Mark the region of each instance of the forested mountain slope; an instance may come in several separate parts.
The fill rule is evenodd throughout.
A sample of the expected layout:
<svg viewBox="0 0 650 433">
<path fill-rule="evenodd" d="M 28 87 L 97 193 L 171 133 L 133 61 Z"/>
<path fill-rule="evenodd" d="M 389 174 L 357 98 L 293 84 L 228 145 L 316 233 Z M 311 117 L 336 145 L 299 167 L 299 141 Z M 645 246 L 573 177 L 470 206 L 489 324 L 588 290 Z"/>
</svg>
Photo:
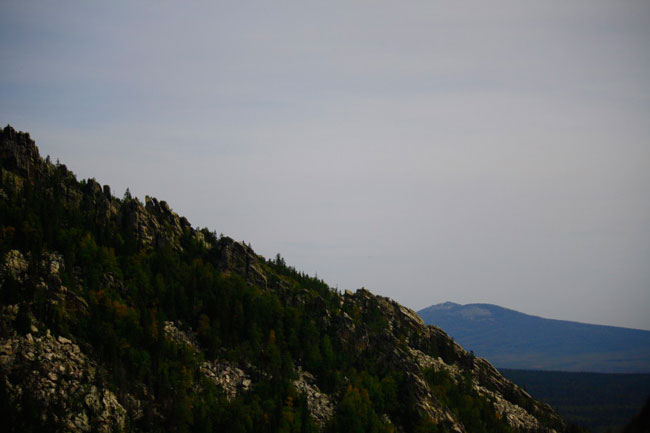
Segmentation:
<svg viewBox="0 0 650 433">
<path fill-rule="evenodd" d="M 541 318 L 491 304 L 471 304 L 463 305 L 448 302 L 431 306 L 417 312 L 426 323 L 440 326 L 464 347 L 487 359 L 499 368 L 553 370 L 581 372 L 620 373 L 650 373 L 650 331 Z"/>
<path fill-rule="evenodd" d="M 375 296 L 365 289 L 340 294 L 323 282 L 288 267 L 280 256 L 269 260 L 255 254 L 250 246 L 193 226 L 162 201 L 147 197 L 144 204 L 127 194 L 119 199 L 93 179 L 79 181 L 64 165 L 43 160 L 30 136 L 7 126 L 0 132 L 0 416 L 5 431 L 319 432 L 469 432 L 564 431 L 568 428 L 553 410 L 507 380 L 485 360 L 471 356 L 437 327 L 425 325 L 415 313 L 386 298 Z"/>
</svg>

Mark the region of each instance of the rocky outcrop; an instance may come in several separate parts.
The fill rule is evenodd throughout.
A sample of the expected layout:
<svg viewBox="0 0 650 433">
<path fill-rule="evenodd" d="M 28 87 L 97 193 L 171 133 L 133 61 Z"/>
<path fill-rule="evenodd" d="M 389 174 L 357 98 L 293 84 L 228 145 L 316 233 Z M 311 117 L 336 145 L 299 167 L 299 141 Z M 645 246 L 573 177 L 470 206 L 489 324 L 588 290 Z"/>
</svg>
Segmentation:
<svg viewBox="0 0 650 433">
<path fill-rule="evenodd" d="M 544 431 L 553 432 L 556 430 L 546 428 L 536 417 L 523 408 L 505 398 L 504 395 L 487 388 L 480 381 L 482 365 L 486 361 L 480 358 L 476 358 L 474 367 L 472 369 L 472 387 L 477 393 L 491 402 L 497 411 L 512 428 L 525 431 Z M 465 370 L 459 365 L 445 363 L 440 357 L 435 358 L 415 349 L 410 349 L 410 354 L 422 370 L 430 368 L 437 372 L 445 372 L 449 378 L 458 385 Z M 523 390 L 501 377 L 503 381 L 502 385 L 510 387 L 510 395 L 522 394 L 518 400 L 532 404 L 537 402 Z M 545 407 L 546 412 L 553 412 L 549 407 Z M 541 413 L 540 407 L 532 413 Z M 558 417 L 556 421 L 562 422 Z"/>
<path fill-rule="evenodd" d="M 23 290 L 30 290 L 43 296 L 49 304 L 55 306 L 61 304 L 71 313 L 87 314 L 88 305 L 85 299 L 63 286 L 61 281 L 60 274 L 64 267 L 64 261 L 62 256 L 55 252 L 45 252 L 41 260 L 36 266 L 35 272 L 28 273 L 30 260 L 29 256 L 25 257 L 22 253 L 16 250 L 10 250 L 0 263 L 0 290 L 16 285 Z"/>
<path fill-rule="evenodd" d="M 224 360 L 203 362 L 200 367 L 200 371 L 209 379 L 214 382 L 217 386 L 223 390 L 228 400 L 234 399 L 237 395 L 250 389 L 252 385 L 252 381 L 249 375 L 243 370 Z"/>
<path fill-rule="evenodd" d="M 463 427 L 446 408 L 439 403 L 429 388 L 423 376 L 423 370 L 409 350 L 409 345 L 418 333 L 428 331 L 427 327 L 415 313 L 387 298 L 376 296 L 365 289 L 359 289 L 354 293 L 347 291 L 344 296 L 343 308 L 351 311 L 355 317 L 366 319 L 354 321 L 346 312 L 343 321 L 339 323 L 338 335 L 356 347 L 358 357 L 374 357 L 388 371 L 402 371 L 407 383 L 405 391 L 410 395 L 402 395 L 401 398 L 414 400 L 419 413 L 439 424 L 443 424 L 448 431 L 461 433 L 466 431 Z"/>
<path fill-rule="evenodd" d="M 112 392 L 97 385 L 97 365 L 83 354 L 78 346 L 68 339 L 61 336 L 55 338 L 47 329 L 45 335 L 34 337 L 30 332 L 24 336 L 14 335 L 10 338 L 0 342 L 0 378 L 8 394 L 20 413 L 25 402 L 38 406 L 43 422 L 56 426 L 62 431 L 81 432 L 97 431 L 106 432 L 125 429 L 126 411 Z"/>
<path fill-rule="evenodd" d="M 17 132 L 10 126 L 6 126 L 0 133 L 0 157 L 1 175 L 3 188 L 0 188 L 0 196 L 4 195 L 8 185 L 14 185 L 14 189 L 20 190 L 25 181 L 31 181 L 56 172 L 57 183 L 49 187 L 49 194 L 54 195 L 70 209 L 79 209 L 83 206 L 86 210 L 94 213 L 96 225 L 103 226 L 109 223 L 121 225 L 125 221 L 133 233 L 140 247 L 148 248 L 167 247 L 177 250 L 182 249 L 181 240 L 185 234 L 196 237 L 199 242 L 205 242 L 204 237 L 196 232 L 187 220 L 173 212 L 167 203 L 147 196 L 144 205 L 136 198 L 120 200 L 112 196 L 109 185 L 102 186 L 94 179 L 78 182 L 63 164 L 54 164 L 41 158 L 38 149 L 28 133 Z"/>
<path fill-rule="evenodd" d="M 185 227 L 182 227 L 180 218 L 174 213 L 169 208 L 166 204 L 162 205 L 156 200 L 147 196 L 144 205 L 137 199 L 133 199 L 127 200 L 124 204 L 123 209 L 127 223 L 137 240 L 140 246 L 145 248 L 158 247 L 170 247 L 174 249 L 180 249 L 180 240 Z"/>
<path fill-rule="evenodd" d="M 223 391 L 229 401 L 233 399 L 239 394 L 249 390 L 252 385 L 251 376 L 242 369 L 225 360 L 213 360 L 200 363 L 199 370 L 204 376 L 215 384 Z M 181 330 L 172 321 L 166 321 L 163 325 L 163 330 L 166 338 L 179 345 L 188 347 L 198 356 L 200 350 L 193 336 L 190 334 Z"/>
<path fill-rule="evenodd" d="M 195 341 L 194 338 L 187 333 L 178 328 L 174 322 L 168 321 L 163 322 L 163 331 L 166 338 L 171 341 L 179 345 L 188 347 L 194 352 L 198 354 L 199 350 Z"/>
<path fill-rule="evenodd" d="M 305 396 L 310 413 L 316 424 L 322 429 L 333 416 L 335 408 L 331 397 L 321 391 L 316 384 L 316 378 L 310 373 L 298 367 L 297 372 L 298 378 L 292 382 L 297 391 Z"/>
<path fill-rule="evenodd" d="M 250 373 L 230 362 L 222 359 L 216 359 L 211 361 L 205 361 L 200 364 L 199 371 L 222 390 L 228 400 L 232 400 L 240 394 L 249 390 L 253 384 Z M 300 394 L 304 394 L 311 414 L 317 425 L 323 428 L 327 422 L 334 414 L 334 403 L 330 396 L 320 391 L 316 383 L 316 378 L 310 373 L 297 366 L 296 372 L 297 378 L 293 381 L 293 385 Z M 188 347 L 198 355 L 199 349 L 193 336 L 181 330 L 172 321 L 168 321 L 163 324 L 164 336 L 174 343 Z M 246 366 L 246 370 L 252 370 L 253 366 Z M 259 375 L 264 373 L 255 372 Z"/>
<path fill-rule="evenodd" d="M 502 408 L 506 412 L 509 423 L 518 428 L 525 428 L 529 429 L 538 424 L 537 419 L 544 419 L 558 425 L 564 424 L 561 419 L 553 410 L 550 405 L 536 400 L 526 391 L 508 380 L 499 373 L 487 360 L 478 357 L 474 359 L 472 370 L 473 379 L 475 384 L 480 390 L 494 397 L 495 405 Z M 532 422 L 530 419 L 523 415 L 522 410 L 535 418 Z M 503 404 L 498 401 L 503 399 Z"/>
<path fill-rule="evenodd" d="M 547 426 L 549 423 L 562 426 L 563 422 L 548 405 L 536 401 L 525 391 L 506 379 L 487 361 L 467 352 L 437 327 L 425 324 L 415 312 L 387 298 L 376 296 L 363 288 L 353 293 L 348 291 L 344 296 L 344 307 L 367 319 L 366 326 L 357 326 L 348 314 L 340 324 L 339 335 L 344 339 L 355 342 L 359 355 L 376 357 L 387 369 L 402 371 L 407 379 L 408 391 L 415 400 L 418 410 L 439 424 L 445 425 L 449 431 L 466 432 L 465 428 L 447 408 L 440 404 L 424 377 L 425 370 L 431 368 L 437 371 L 444 371 L 458 384 L 465 373 L 470 373 L 472 380 L 472 387 L 476 393 L 491 402 L 499 413 L 511 427 L 521 431 L 542 432 L 556 432 Z M 437 352 L 439 356 L 429 356 L 427 352 Z M 367 325 L 373 323 L 376 317 L 376 323 L 371 330 Z"/>
<path fill-rule="evenodd" d="M 0 147 L 0 165 L 5 168 L 16 173 L 25 178 L 32 179 L 37 176 L 43 165 L 43 161 L 40 156 L 38 149 L 28 133 L 17 131 L 8 125 L 0 132 L 0 142 L 3 144 Z"/>
<path fill-rule="evenodd" d="M 8 278 L 22 284 L 27 277 L 27 272 L 29 264 L 21 252 L 15 250 L 11 250 L 6 255 L 3 262 L 0 266 L 0 287 Z"/>
<path fill-rule="evenodd" d="M 4 330 L 0 344 L 0 381 L 6 393 L 19 412 L 25 411 L 25 416 L 39 416 L 42 423 L 56 427 L 61 431 L 85 432 L 90 431 L 111 431 L 125 427 L 126 411 L 112 392 L 99 384 L 96 363 L 83 353 L 79 346 L 63 336 L 56 337 L 29 311 L 33 308 L 28 304 L 13 304 L 4 306 L 0 310 L 0 321 Z M 55 252 L 44 252 L 40 261 L 33 265 L 33 272 L 29 272 L 31 259 L 12 249 L 4 257 L 0 265 L 0 287 L 4 290 L 16 290 L 31 290 L 53 308 L 60 306 L 69 313 L 86 314 L 88 306 L 85 300 L 62 285 L 60 275 L 64 268 L 63 256 Z M 22 329 L 23 334 L 18 333 L 15 329 Z M 22 323 L 17 323 L 23 313 Z"/>
<path fill-rule="evenodd" d="M 258 261 L 258 257 L 250 247 L 243 243 L 235 241 L 228 237 L 222 237 L 217 243 L 216 247 L 217 257 L 216 264 L 221 271 L 232 273 L 242 276 L 248 282 L 261 288 L 267 288 L 267 278 Z"/>
<path fill-rule="evenodd" d="M 88 209 L 92 209 L 95 214 L 95 223 L 101 226 L 108 222 L 119 222 L 121 218 L 121 204 L 119 200 L 112 196 L 109 185 L 101 186 L 96 180 L 91 178 L 86 181 L 85 188 L 83 188 L 83 196 L 73 197 L 76 191 L 69 189 L 74 192 L 68 192 L 68 195 L 72 195 L 69 200 L 80 203 L 82 197 L 86 200 Z"/>
</svg>

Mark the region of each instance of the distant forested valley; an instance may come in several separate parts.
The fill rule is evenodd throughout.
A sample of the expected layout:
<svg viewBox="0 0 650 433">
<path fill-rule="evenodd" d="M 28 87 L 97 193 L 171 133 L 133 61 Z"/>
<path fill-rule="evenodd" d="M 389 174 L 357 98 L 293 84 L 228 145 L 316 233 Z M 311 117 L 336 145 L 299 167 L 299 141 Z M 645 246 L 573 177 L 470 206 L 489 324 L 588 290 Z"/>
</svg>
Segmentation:
<svg viewBox="0 0 650 433">
<path fill-rule="evenodd" d="M 587 427 L 595 433 L 618 432 L 641 408 L 650 395 L 650 374 L 612 374 L 500 369 L 503 375 L 525 389 L 535 398 L 548 403 L 556 409 L 567 421 Z"/>
</svg>

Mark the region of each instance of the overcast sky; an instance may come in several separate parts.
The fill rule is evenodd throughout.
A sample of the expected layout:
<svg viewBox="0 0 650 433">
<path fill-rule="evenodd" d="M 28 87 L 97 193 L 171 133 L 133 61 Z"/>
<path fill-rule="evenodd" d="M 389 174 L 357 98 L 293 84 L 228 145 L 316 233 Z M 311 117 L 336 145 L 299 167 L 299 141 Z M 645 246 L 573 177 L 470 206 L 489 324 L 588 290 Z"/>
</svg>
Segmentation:
<svg viewBox="0 0 650 433">
<path fill-rule="evenodd" d="M 461 303 L 488 302 L 545 317 L 650 329 L 650 1 L 509 1 L 469 2 L 338 1 L 208 2 L 56 2 L 4 1 L 0 18 L 0 122 L 31 132 L 43 154 L 60 159 L 81 178 L 94 177 L 121 196 L 127 187 L 142 200 L 146 194 L 163 199 L 193 223 L 250 243 L 263 256 L 283 255 L 288 263 L 341 289 L 367 288 L 417 310 L 446 300 Z"/>
</svg>

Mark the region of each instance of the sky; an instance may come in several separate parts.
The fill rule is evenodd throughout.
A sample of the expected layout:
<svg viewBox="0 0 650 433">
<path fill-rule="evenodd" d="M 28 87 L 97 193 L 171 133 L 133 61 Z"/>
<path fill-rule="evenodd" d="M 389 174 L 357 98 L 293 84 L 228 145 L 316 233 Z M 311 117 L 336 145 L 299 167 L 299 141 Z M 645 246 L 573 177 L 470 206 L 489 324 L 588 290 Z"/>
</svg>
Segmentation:
<svg viewBox="0 0 650 433">
<path fill-rule="evenodd" d="M 163 200 L 194 224 L 251 243 L 256 252 L 270 258 L 279 252 L 288 263 L 342 290 L 364 287 L 417 310 L 439 302 L 490 303 L 545 317 L 650 330 L 650 1 L 407 1 L 360 1 L 170 2 L 4 1 L 0 18 L 0 122 L 31 133 L 42 153 L 65 164 L 81 178 L 94 177 L 120 197 L 127 188 L 142 200 L 146 194 Z"/>
</svg>

